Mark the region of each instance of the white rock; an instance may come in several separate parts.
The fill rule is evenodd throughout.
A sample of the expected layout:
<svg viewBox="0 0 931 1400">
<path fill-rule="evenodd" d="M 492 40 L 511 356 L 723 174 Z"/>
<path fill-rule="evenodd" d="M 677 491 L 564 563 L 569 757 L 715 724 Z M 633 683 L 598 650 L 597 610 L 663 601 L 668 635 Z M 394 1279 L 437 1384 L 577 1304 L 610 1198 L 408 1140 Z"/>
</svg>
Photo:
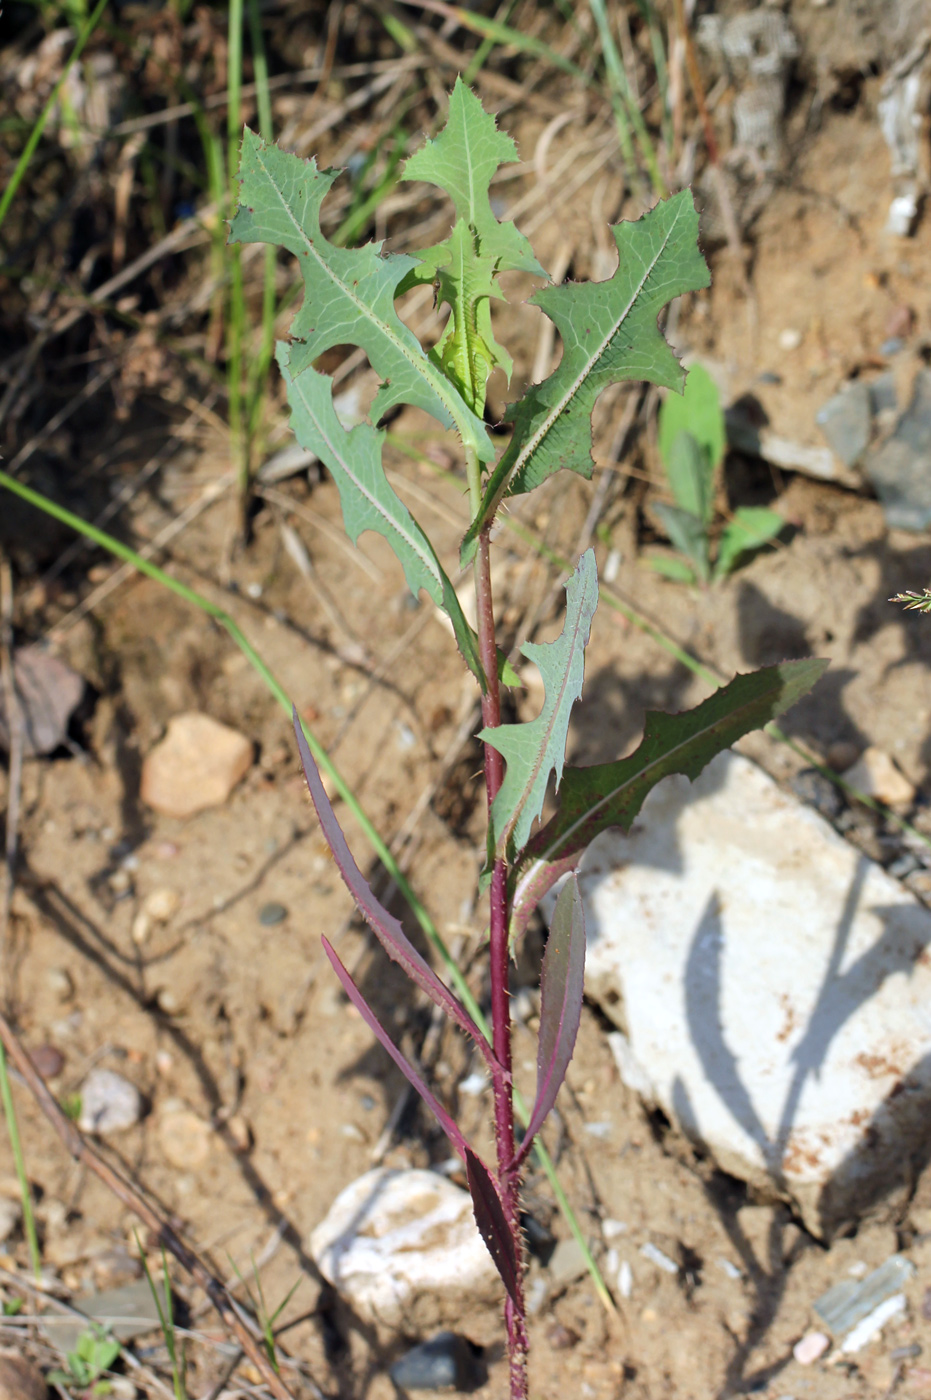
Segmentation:
<svg viewBox="0 0 931 1400">
<path fill-rule="evenodd" d="M 852 1354 L 862 1349 L 879 1335 L 886 1323 L 896 1316 L 906 1311 L 907 1302 L 905 1293 L 900 1293 L 883 1301 L 846 1336 L 841 1345 L 842 1354 Z"/>
<path fill-rule="evenodd" d="M 617 1281 L 618 1290 L 621 1296 L 626 1299 L 631 1298 L 634 1283 L 632 1270 L 628 1260 L 622 1260 L 618 1268 Z"/>
<path fill-rule="evenodd" d="M 871 745 L 862 754 L 855 764 L 843 773 L 844 780 L 857 790 L 891 807 L 909 807 L 915 799 L 915 787 L 884 751 Z"/>
<path fill-rule="evenodd" d="M 819 1331 L 813 1331 L 808 1333 L 793 1346 L 793 1357 L 801 1365 L 811 1365 L 825 1353 L 830 1345 L 830 1340 L 827 1335 Z"/>
<path fill-rule="evenodd" d="M 222 805 L 253 762 L 253 745 L 247 737 L 203 714 L 188 712 L 171 718 L 165 736 L 147 756 L 142 768 L 141 797 L 148 806 L 165 815 L 182 819 L 208 808 Z"/>
<path fill-rule="evenodd" d="M 172 1108 L 162 1113 L 159 1123 L 159 1141 L 163 1156 L 170 1165 L 178 1170 L 186 1171 L 199 1168 L 206 1162 L 210 1153 L 212 1135 L 209 1125 L 187 1108 Z"/>
<path fill-rule="evenodd" d="M 81 1088 L 81 1109 L 79 1124 L 82 1131 L 104 1136 L 127 1129 L 137 1123 L 141 1115 L 142 1105 L 140 1094 L 134 1085 L 117 1073 L 104 1069 L 94 1069 L 88 1075 Z"/>
<path fill-rule="evenodd" d="M 606 832 L 588 849 L 581 875 L 588 934 L 586 991 L 626 1032 L 620 1069 L 633 1062 L 636 1087 L 714 1155 L 722 1169 L 795 1202 L 809 1228 L 824 1237 L 857 1216 L 898 1182 L 931 1118 L 931 912 L 747 759 L 724 753 L 692 784 L 683 777 L 667 778 L 651 793 L 629 836 Z"/>
<path fill-rule="evenodd" d="M 402 1326 L 415 1336 L 460 1318 L 467 1303 L 496 1301 L 502 1289 L 497 1272 L 476 1227 L 470 1195 L 436 1173 L 422 1170 L 397 1171 L 380 1167 L 355 1180 L 340 1193 L 327 1215 L 310 1235 L 309 1250 L 324 1276 L 351 1305 L 363 1321 L 390 1329 Z"/>
</svg>

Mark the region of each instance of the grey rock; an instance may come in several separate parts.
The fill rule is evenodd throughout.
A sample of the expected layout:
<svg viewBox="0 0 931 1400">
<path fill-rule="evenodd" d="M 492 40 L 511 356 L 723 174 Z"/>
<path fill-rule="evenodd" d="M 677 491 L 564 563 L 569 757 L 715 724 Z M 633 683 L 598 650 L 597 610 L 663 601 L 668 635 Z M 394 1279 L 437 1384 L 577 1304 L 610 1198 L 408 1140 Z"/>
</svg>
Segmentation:
<svg viewBox="0 0 931 1400">
<path fill-rule="evenodd" d="M 447 1389 L 470 1391 L 482 1384 L 484 1377 L 480 1358 L 466 1339 L 450 1331 L 443 1331 L 427 1341 L 411 1349 L 390 1368 L 390 1377 L 396 1386 L 405 1390 L 424 1390 L 433 1391 Z"/>
<path fill-rule="evenodd" d="M 19 703 L 25 754 L 29 757 L 51 753 L 63 743 L 71 716 L 83 697 L 85 680 L 63 662 L 38 646 L 28 646 L 16 650 L 13 662 L 14 683 Z M 9 752 L 10 732 L 4 696 L 0 693 L 0 747 Z"/>
<path fill-rule="evenodd" d="M 816 421 L 835 454 L 847 468 L 853 468 L 868 447 L 871 428 L 872 408 L 869 389 L 860 379 L 847 385 L 826 402 L 816 415 Z"/>
<path fill-rule="evenodd" d="M 140 1280 L 116 1289 L 85 1295 L 72 1300 L 71 1305 L 79 1313 L 105 1327 L 118 1340 L 126 1342 L 136 1337 L 160 1329 L 159 1314 L 147 1279 Z M 73 1350 L 86 1325 L 80 1317 L 47 1315 L 41 1322 L 42 1330 L 50 1344 L 63 1353 Z"/>
<path fill-rule="evenodd" d="M 905 346 L 904 338 L 896 336 L 884 340 L 880 346 L 880 354 L 885 357 L 890 357 L 902 351 Z"/>
<path fill-rule="evenodd" d="M 581 1246 L 575 1238 L 559 1241 L 549 1261 L 549 1271 L 554 1285 L 563 1288 L 588 1273 L 588 1266 Z"/>
<path fill-rule="evenodd" d="M 843 793 L 833 782 L 817 769 L 808 768 L 802 770 L 792 778 L 791 785 L 794 792 L 802 801 L 813 807 L 829 820 L 834 822 L 843 810 L 845 805 Z"/>
<path fill-rule="evenodd" d="M 895 375 L 890 371 L 881 375 L 870 383 L 869 390 L 872 413 L 877 416 L 897 410 L 898 405 Z"/>
<path fill-rule="evenodd" d="M 878 449 L 867 454 L 864 460 L 865 470 L 879 497 L 889 526 L 915 532 L 923 531 L 931 525 L 931 369 L 922 369 L 916 377 L 911 403 L 899 419 L 894 431 Z"/>
<path fill-rule="evenodd" d="M 273 927 L 283 922 L 287 917 L 288 912 L 286 907 L 278 902 L 269 902 L 262 906 L 259 912 L 259 923 L 264 927 Z"/>
<path fill-rule="evenodd" d="M 894 1254 L 862 1280 L 842 1279 L 813 1303 L 814 1310 L 833 1334 L 844 1333 L 870 1314 L 877 1306 L 898 1293 L 915 1273 L 915 1265 L 902 1254 Z"/>
<path fill-rule="evenodd" d="M 142 1113 L 141 1095 L 134 1085 L 117 1073 L 104 1069 L 94 1069 L 88 1075 L 81 1088 L 81 1110 L 79 1125 L 82 1131 L 104 1136 L 128 1129 L 138 1122 Z"/>
</svg>

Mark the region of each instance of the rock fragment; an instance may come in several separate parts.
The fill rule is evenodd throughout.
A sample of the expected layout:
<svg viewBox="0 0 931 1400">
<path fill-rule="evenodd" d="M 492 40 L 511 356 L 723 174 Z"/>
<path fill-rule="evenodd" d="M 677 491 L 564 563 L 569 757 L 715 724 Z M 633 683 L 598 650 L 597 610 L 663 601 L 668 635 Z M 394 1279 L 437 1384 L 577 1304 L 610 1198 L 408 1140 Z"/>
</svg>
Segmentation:
<svg viewBox="0 0 931 1400">
<path fill-rule="evenodd" d="M 443 1331 L 427 1341 L 411 1349 L 392 1365 L 389 1376 L 399 1389 L 471 1391 L 483 1381 L 483 1368 L 480 1363 L 480 1357 L 466 1339 L 450 1331 Z"/>
<path fill-rule="evenodd" d="M 159 1123 L 159 1142 L 164 1156 L 169 1165 L 181 1171 L 195 1170 L 203 1165 L 209 1156 L 211 1143 L 210 1126 L 189 1109 L 179 1107 L 162 1113 Z"/>
<path fill-rule="evenodd" d="M 843 777 L 851 786 L 866 795 L 891 807 L 910 807 L 914 801 L 916 793 L 915 787 L 885 752 L 874 746 L 869 746 L 862 754 L 855 764 L 844 772 Z"/>
<path fill-rule="evenodd" d="M 50 754 L 64 742 L 71 716 L 82 699 L 85 684 L 84 679 L 64 662 L 37 646 L 26 646 L 15 651 L 13 662 L 14 682 L 19 703 L 19 717 L 23 730 L 24 753 L 29 756 Z M 0 690 L 0 748 L 10 751 L 10 727 L 5 705 L 5 697 Z"/>
<path fill-rule="evenodd" d="M 139 1092 L 135 1086 L 116 1072 L 97 1068 L 89 1073 L 81 1088 L 81 1109 L 79 1124 L 82 1131 L 102 1136 L 107 1136 L 130 1128 L 138 1122 L 142 1113 L 142 1101 Z"/>
<path fill-rule="evenodd" d="M 165 736 L 146 757 L 142 771 L 141 796 L 146 805 L 166 816 L 184 819 L 206 809 L 222 805 L 253 763 L 253 745 L 247 737 L 204 714 L 189 712 L 172 717 Z"/>
<path fill-rule="evenodd" d="M 436 1173 L 422 1170 L 402 1171 L 380 1168 L 364 1174 L 341 1192 L 326 1217 L 310 1235 L 309 1250 L 321 1271 L 366 1323 L 389 1329 L 400 1327 L 423 1334 L 460 1319 L 467 1305 L 498 1300 L 500 1283 L 497 1272 L 477 1229 L 469 1194 Z"/>
<path fill-rule="evenodd" d="M 46 1383 L 41 1373 L 33 1363 L 24 1357 L 10 1353 L 0 1354 L 0 1400 L 46 1400 L 48 1393 Z"/>
<path fill-rule="evenodd" d="M 830 1339 L 824 1332 L 813 1331 L 808 1333 L 797 1342 L 793 1348 L 793 1357 L 800 1364 L 806 1366 L 811 1365 L 825 1353 L 830 1345 Z"/>
</svg>

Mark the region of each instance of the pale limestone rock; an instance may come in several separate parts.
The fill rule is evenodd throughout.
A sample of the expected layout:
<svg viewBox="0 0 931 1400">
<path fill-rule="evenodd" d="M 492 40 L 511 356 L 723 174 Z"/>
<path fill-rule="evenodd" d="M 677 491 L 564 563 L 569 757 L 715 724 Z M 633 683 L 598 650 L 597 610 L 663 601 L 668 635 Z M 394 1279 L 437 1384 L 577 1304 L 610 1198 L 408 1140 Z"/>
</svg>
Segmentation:
<svg viewBox="0 0 931 1400">
<path fill-rule="evenodd" d="M 141 1096 L 135 1086 L 116 1072 L 97 1068 L 89 1073 L 81 1088 L 81 1109 L 79 1124 L 82 1131 L 104 1136 L 128 1129 L 138 1122 L 142 1112 Z"/>
<path fill-rule="evenodd" d="M 362 1176 L 341 1191 L 325 1219 L 310 1234 L 309 1249 L 320 1270 L 365 1322 L 387 1328 L 403 1327 L 411 1334 L 424 1334 L 459 1318 L 470 1304 L 497 1301 L 502 1287 L 493 1263 L 479 1234 L 468 1194 L 438 1174 L 422 1170 L 399 1171 L 378 1167 Z"/>
<path fill-rule="evenodd" d="M 146 758 L 142 770 L 141 797 L 146 804 L 163 815 L 183 819 L 205 809 L 222 805 L 253 762 L 253 745 L 248 738 L 204 714 L 189 712 L 172 717 L 165 736 Z"/>
<path fill-rule="evenodd" d="M 860 792 L 891 807 L 910 807 L 915 799 L 915 787 L 883 750 L 870 745 L 863 753 L 855 764 L 843 773 L 844 780 Z"/>
<path fill-rule="evenodd" d="M 905 1179 L 931 1138 L 931 913 L 898 883 L 745 758 L 723 753 L 693 783 L 674 775 L 651 792 L 628 837 L 607 831 L 590 847 L 580 869 L 588 938 L 586 991 L 621 1028 L 614 1049 L 623 1078 L 706 1148 L 723 1169 L 794 1203 L 810 1229 L 825 1237 L 869 1210 Z"/>
</svg>

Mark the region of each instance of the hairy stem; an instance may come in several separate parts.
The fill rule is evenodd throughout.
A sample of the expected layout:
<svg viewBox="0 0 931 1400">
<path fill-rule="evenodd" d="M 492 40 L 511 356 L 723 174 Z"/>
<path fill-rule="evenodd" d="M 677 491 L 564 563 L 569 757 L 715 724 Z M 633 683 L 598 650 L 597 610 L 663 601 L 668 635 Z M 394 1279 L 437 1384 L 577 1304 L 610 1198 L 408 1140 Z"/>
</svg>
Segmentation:
<svg viewBox="0 0 931 1400">
<path fill-rule="evenodd" d="M 507 867 L 504 858 L 494 858 L 490 894 L 490 938 L 489 945 L 493 1052 L 504 1073 L 494 1080 L 495 1131 L 499 1187 L 504 1211 L 520 1261 L 522 1251 L 519 1218 L 519 1171 L 513 1170 L 515 1142 L 509 992 L 509 969 Z M 502 722 L 491 578 L 489 529 L 481 532 L 474 568 L 477 605 L 477 624 L 480 656 L 486 679 L 486 690 L 482 700 L 483 726 L 494 729 Z M 511 1400 L 525 1400 L 528 1394 L 526 1365 L 527 1341 L 522 1282 L 519 1270 L 516 1298 L 506 1298 L 505 1317 L 509 1347 Z M 491 820 L 491 807 L 504 779 L 504 758 L 494 747 L 484 744 L 484 765 L 489 824 Z M 494 840 L 489 840 L 489 851 L 494 848 Z"/>
</svg>

